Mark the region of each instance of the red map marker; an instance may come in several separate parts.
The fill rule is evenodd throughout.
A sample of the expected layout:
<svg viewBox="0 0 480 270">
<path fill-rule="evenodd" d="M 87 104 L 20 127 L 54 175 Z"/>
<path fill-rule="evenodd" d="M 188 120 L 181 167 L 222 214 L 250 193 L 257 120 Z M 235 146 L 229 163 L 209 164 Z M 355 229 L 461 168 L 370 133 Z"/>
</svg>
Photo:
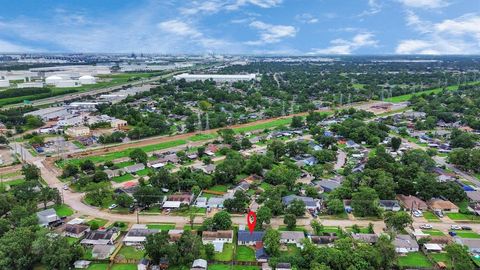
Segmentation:
<svg viewBox="0 0 480 270">
<path fill-rule="evenodd" d="M 247 216 L 247 222 L 249 229 L 250 233 L 252 234 L 255 228 L 256 224 L 256 216 L 255 212 L 251 211 L 250 211 Z"/>
</svg>

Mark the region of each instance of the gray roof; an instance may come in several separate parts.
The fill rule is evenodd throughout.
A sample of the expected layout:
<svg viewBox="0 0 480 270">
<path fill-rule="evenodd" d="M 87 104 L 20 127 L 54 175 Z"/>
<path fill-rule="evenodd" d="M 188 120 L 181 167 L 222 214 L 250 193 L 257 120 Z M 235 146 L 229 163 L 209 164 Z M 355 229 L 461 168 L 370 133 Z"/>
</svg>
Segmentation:
<svg viewBox="0 0 480 270">
<path fill-rule="evenodd" d="M 238 232 L 238 241 L 243 242 L 254 242 L 263 241 L 263 237 L 265 233 L 264 231 L 253 231 L 251 234 L 250 231 L 245 230 L 241 230 L 239 231 Z"/>
<path fill-rule="evenodd" d="M 454 239 L 456 243 L 467 246 L 470 249 L 480 249 L 480 239 L 476 239 L 466 238 L 455 237 Z"/>
<path fill-rule="evenodd" d="M 330 180 L 322 180 L 318 182 L 318 185 L 322 187 L 323 188 L 330 189 L 328 190 L 333 190 L 337 188 L 341 185 L 341 183 L 336 181 Z"/>
<path fill-rule="evenodd" d="M 123 169 L 127 172 L 135 172 L 145 169 L 145 165 L 141 163 L 138 163 L 133 165 L 127 166 Z"/>
<path fill-rule="evenodd" d="M 305 238 L 304 232 L 298 231 L 282 231 L 281 234 L 281 239 L 291 239 L 296 241 L 297 242 Z"/>
<path fill-rule="evenodd" d="M 472 201 L 476 201 L 474 202 L 480 201 L 480 191 L 467 191 L 466 194 L 468 198 Z"/>
<path fill-rule="evenodd" d="M 394 244 L 396 248 L 418 248 L 419 246 L 417 242 L 409 235 L 397 235 L 394 241 Z"/>
<path fill-rule="evenodd" d="M 192 267 L 193 268 L 202 268 L 207 269 L 207 261 L 203 259 L 197 259 L 193 262 Z"/>
<path fill-rule="evenodd" d="M 54 209 L 50 208 L 51 209 L 46 209 L 42 211 L 37 212 L 37 216 L 47 217 L 49 216 L 56 215 L 56 211 Z"/>
<path fill-rule="evenodd" d="M 352 238 L 354 239 L 363 241 L 367 243 L 376 243 L 378 240 L 378 235 L 374 234 L 356 233 L 357 234 L 352 234 Z"/>
<path fill-rule="evenodd" d="M 289 195 L 282 198 L 282 203 L 285 205 L 289 205 L 292 201 L 296 200 L 300 200 L 304 202 L 307 207 L 315 207 L 316 205 L 316 203 L 314 199 L 310 197 L 299 196 L 295 195 Z"/>
</svg>

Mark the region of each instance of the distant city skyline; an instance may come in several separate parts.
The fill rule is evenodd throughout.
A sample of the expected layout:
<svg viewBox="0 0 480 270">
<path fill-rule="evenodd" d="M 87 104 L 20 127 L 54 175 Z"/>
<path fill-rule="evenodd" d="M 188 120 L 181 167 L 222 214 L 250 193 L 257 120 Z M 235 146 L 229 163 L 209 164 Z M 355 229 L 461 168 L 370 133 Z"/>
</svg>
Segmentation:
<svg viewBox="0 0 480 270">
<path fill-rule="evenodd" d="M 91 0 L 77 1 L 26 0 L 22 1 L 4 1 L 0 14 L 0 52 L 66 52 L 132 53 L 201 54 L 205 53 L 263 55 L 331 55 L 422 54 L 480 54 L 480 0 L 252 0 L 207 0 L 203 1 L 151 0 L 122 1 L 114 0 L 97 1 Z"/>
</svg>

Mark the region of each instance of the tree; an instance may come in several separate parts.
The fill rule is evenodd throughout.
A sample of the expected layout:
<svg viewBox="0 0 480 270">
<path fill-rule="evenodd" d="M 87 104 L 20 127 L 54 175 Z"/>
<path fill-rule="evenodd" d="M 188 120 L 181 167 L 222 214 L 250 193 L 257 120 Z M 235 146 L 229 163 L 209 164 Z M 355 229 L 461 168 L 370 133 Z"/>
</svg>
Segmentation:
<svg viewBox="0 0 480 270">
<path fill-rule="evenodd" d="M 245 212 L 248 206 L 248 204 L 250 200 L 247 194 L 241 190 L 237 190 L 234 195 L 233 199 L 226 199 L 224 202 L 224 206 L 226 210 L 230 212 L 241 213 Z"/>
<path fill-rule="evenodd" d="M 139 148 L 135 148 L 137 149 L 132 150 L 129 155 L 130 159 L 131 159 L 136 162 L 146 164 L 148 160 L 148 156 L 146 152 L 143 150 Z"/>
<path fill-rule="evenodd" d="M 381 269 L 387 270 L 388 269 L 392 269 L 392 268 L 396 263 L 397 255 L 395 250 L 395 246 L 393 245 L 392 241 L 389 236 L 385 235 L 381 235 L 378 240 L 375 246 L 381 256 L 380 257 L 379 256 Z"/>
<path fill-rule="evenodd" d="M 267 150 L 272 153 L 275 161 L 280 161 L 280 160 L 286 152 L 285 144 L 282 141 L 278 140 L 273 140 L 269 145 L 268 143 Z"/>
<path fill-rule="evenodd" d="M 39 196 L 39 200 L 43 203 L 44 207 L 45 210 L 47 207 L 48 202 L 53 201 L 57 204 L 61 203 L 61 198 L 57 188 L 53 189 L 55 188 L 45 187 L 41 187 L 38 196 Z"/>
<path fill-rule="evenodd" d="M 292 119 L 291 125 L 290 123 L 291 128 L 299 128 L 303 127 L 304 124 L 303 119 L 301 116 L 293 116 Z"/>
<path fill-rule="evenodd" d="M 101 182 L 105 182 L 108 181 L 108 176 L 104 171 L 98 170 L 94 173 L 94 174 L 92 178 L 93 181 L 97 183 Z"/>
<path fill-rule="evenodd" d="M 213 220 L 214 229 L 217 230 L 226 230 L 230 229 L 232 225 L 231 216 L 227 211 L 221 211 L 219 212 L 218 212 L 214 215 Z"/>
<path fill-rule="evenodd" d="M 214 246 L 214 245 L 210 243 L 206 243 L 208 244 L 204 245 L 205 253 L 208 260 L 213 260 L 214 256 L 214 251 L 215 253 Z"/>
<path fill-rule="evenodd" d="M 270 171 L 269 170 L 265 176 L 265 182 L 266 182 L 273 185 L 278 185 L 282 184 L 286 185 L 289 190 L 292 190 L 294 186 L 295 182 L 299 175 L 299 172 L 289 167 L 285 164 L 275 165 Z"/>
<path fill-rule="evenodd" d="M 235 140 L 235 131 L 231 129 L 222 129 L 218 131 L 218 133 L 222 138 L 223 142 L 227 144 L 232 144 Z"/>
<path fill-rule="evenodd" d="M 268 229 L 265 234 L 263 238 L 264 248 L 265 246 L 265 251 L 271 256 L 277 256 L 279 255 L 280 247 L 280 232 L 274 229 Z"/>
<path fill-rule="evenodd" d="M 345 211 L 344 205 L 342 201 L 339 199 L 337 199 L 333 198 L 335 199 L 330 199 L 327 201 L 327 205 L 328 211 L 330 214 L 339 214 Z"/>
<path fill-rule="evenodd" d="M 452 263 L 452 269 L 457 270 L 468 270 L 475 269 L 475 268 L 472 262 L 469 254 L 466 247 L 463 246 L 458 244 L 448 244 L 445 248 L 445 250 Z"/>
<path fill-rule="evenodd" d="M 32 253 L 39 258 L 41 258 L 40 261 L 47 269 L 59 269 L 66 270 L 70 268 L 74 261 L 80 258 L 83 254 L 83 249 L 78 245 L 72 245 L 64 238 L 60 236 L 52 236 L 50 232 L 46 230 L 42 230 L 37 233 L 36 238 L 32 245 Z"/>
<path fill-rule="evenodd" d="M 77 166 L 72 164 L 68 164 L 64 167 L 61 178 L 64 178 L 77 175 L 79 172 L 79 170 Z"/>
<path fill-rule="evenodd" d="M 312 220 L 311 225 L 312 228 L 316 236 L 317 235 L 321 235 L 322 232 L 324 228 L 322 224 L 316 220 Z"/>
<path fill-rule="evenodd" d="M 0 144 L 3 145 L 8 145 L 9 143 L 8 139 L 4 136 L 2 135 L 0 135 Z"/>
<path fill-rule="evenodd" d="M 288 213 L 295 215 L 296 217 L 300 217 L 304 216 L 306 207 L 305 202 L 301 200 L 295 199 L 288 205 L 287 212 Z"/>
<path fill-rule="evenodd" d="M 256 214 L 257 218 L 257 226 L 258 228 L 262 228 L 263 224 L 270 224 L 270 221 L 272 217 L 272 212 L 269 207 L 265 206 L 262 206 L 258 209 Z"/>
<path fill-rule="evenodd" d="M 38 180 L 40 176 L 40 169 L 34 165 L 32 164 L 24 164 L 22 167 L 22 173 L 27 181 L 36 180 Z"/>
<path fill-rule="evenodd" d="M 119 194 L 116 198 L 116 203 L 120 206 L 126 208 L 130 207 L 134 202 L 133 198 L 127 194 L 123 193 L 121 194 Z"/>
<path fill-rule="evenodd" d="M 154 264 L 159 264 L 160 260 L 166 257 L 170 254 L 169 239 L 168 232 L 163 230 L 159 233 L 147 235 L 144 247 L 145 247 L 145 252 L 148 257 L 151 258 Z"/>
<path fill-rule="evenodd" d="M 149 186 L 140 186 L 142 187 L 138 187 L 138 188 L 133 195 L 133 196 L 137 201 L 139 204 L 148 207 L 153 204 L 158 203 L 162 197 L 157 189 L 153 187 Z"/>
<path fill-rule="evenodd" d="M 391 146 L 393 151 L 397 151 L 401 145 L 401 141 L 402 142 L 400 138 L 398 137 L 392 137 L 391 142 Z"/>
<path fill-rule="evenodd" d="M 244 137 L 243 139 L 242 137 L 241 144 L 242 149 L 248 149 L 252 147 L 252 144 L 248 138 Z"/>
<path fill-rule="evenodd" d="M 21 227 L 23 228 L 18 228 L 8 231 L 0 240 L 0 269 L 33 269 L 33 266 L 35 259 L 31 252 L 33 241 L 35 237 L 34 231 L 29 228 Z"/>
<path fill-rule="evenodd" d="M 296 224 L 296 216 L 293 214 L 286 214 L 284 217 L 284 221 L 282 222 L 287 225 L 287 229 L 289 230 L 293 230 L 295 228 Z"/>
<path fill-rule="evenodd" d="M 387 228 L 392 229 L 396 231 L 401 231 L 405 229 L 408 226 L 412 224 L 413 220 L 409 213 L 408 213 L 404 211 L 399 211 L 397 212 L 389 212 L 385 213 L 385 215 L 384 220 L 387 227 Z"/>
<path fill-rule="evenodd" d="M 360 187 L 358 191 L 353 193 L 352 196 L 351 205 L 356 215 L 361 217 L 370 216 L 374 216 L 378 215 L 378 196 L 375 190 L 371 188 L 367 187 Z"/>
<path fill-rule="evenodd" d="M 190 231 L 184 231 L 179 240 L 177 244 L 179 257 L 178 262 L 179 265 L 191 265 L 192 262 L 200 256 L 201 249 L 203 246 L 201 239 L 198 235 L 193 233 Z"/>
</svg>

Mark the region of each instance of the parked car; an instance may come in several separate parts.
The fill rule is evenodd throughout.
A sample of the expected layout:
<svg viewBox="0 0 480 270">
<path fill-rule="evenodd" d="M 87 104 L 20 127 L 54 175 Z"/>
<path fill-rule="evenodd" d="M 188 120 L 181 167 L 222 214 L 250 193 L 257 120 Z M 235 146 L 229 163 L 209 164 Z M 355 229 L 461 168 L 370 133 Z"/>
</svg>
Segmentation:
<svg viewBox="0 0 480 270">
<path fill-rule="evenodd" d="M 451 228 L 449 229 L 454 230 L 462 230 L 462 227 L 458 225 L 451 225 Z"/>
<path fill-rule="evenodd" d="M 111 210 L 116 208 L 117 206 L 117 204 L 113 204 L 109 206 L 108 209 Z"/>
<path fill-rule="evenodd" d="M 63 190 L 68 190 L 69 188 L 68 184 L 66 184 L 63 186 Z"/>
<path fill-rule="evenodd" d="M 472 228 L 467 226 L 462 226 L 461 229 L 464 230 L 472 230 Z"/>
<path fill-rule="evenodd" d="M 443 218 L 444 216 L 443 212 L 442 211 L 438 211 L 438 210 L 434 212 L 438 217 Z"/>
<path fill-rule="evenodd" d="M 422 217 L 423 215 L 423 213 L 419 210 L 414 210 L 413 213 L 414 216 L 417 217 Z"/>
<path fill-rule="evenodd" d="M 449 235 L 453 237 L 457 235 L 454 231 L 451 231 L 450 230 Z"/>
<path fill-rule="evenodd" d="M 433 228 L 432 225 L 428 224 L 424 224 L 420 226 L 420 229 L 432 229 Z"/>
</svg>

